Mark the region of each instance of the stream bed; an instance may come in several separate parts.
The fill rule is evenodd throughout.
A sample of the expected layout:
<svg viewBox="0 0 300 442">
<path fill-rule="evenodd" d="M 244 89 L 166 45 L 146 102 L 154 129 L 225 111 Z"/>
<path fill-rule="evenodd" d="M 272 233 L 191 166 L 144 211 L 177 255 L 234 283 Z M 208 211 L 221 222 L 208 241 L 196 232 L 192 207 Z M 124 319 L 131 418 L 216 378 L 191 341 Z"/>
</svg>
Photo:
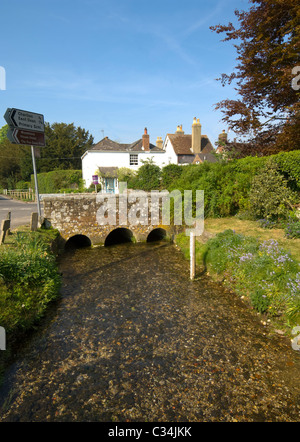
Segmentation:
<svg viewBox="0 0 300 442">
<path fill-rule="evenodd" d="M 63 275 L 62 297 L 52 307 L 39 330 L 31 335 L 20 351 L 16 360 L 7 371 L 0 395 L 0 422 L 35 421 L 165 422 L 300 421 L 300 352 L 293 350 L 289 341 L 262 324 L 258 315 L 243 303 L 241 299 L 204 275 L 191 282 L 189 278 L 189 264 L 173 244 L 161 242 L 146 244 L 142 243 L 80 249 L 65 254 L 60 260 L 60 268 Z"/>
</svg>

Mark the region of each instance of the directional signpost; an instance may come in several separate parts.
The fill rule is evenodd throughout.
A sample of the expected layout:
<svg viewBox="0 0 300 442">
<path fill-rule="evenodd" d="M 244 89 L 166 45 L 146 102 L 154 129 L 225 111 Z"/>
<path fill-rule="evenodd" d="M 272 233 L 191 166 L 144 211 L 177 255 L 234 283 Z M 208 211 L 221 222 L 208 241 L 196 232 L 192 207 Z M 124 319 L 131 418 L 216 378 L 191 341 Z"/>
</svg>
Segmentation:
<svg viewBox="0 0 300 442">
<path fill-rule="evenodd" d="M 27 145 L 31 145 L 32 158 L 34 174 L 36 194 L 39 218 L 41 216 L 41 212 L 38 188 L 38 186 L 35 159 L 34 146 L 45 147 L 44 119 L 44 115 L 13 108 L 8 108 L 5 113 L 4 117 L 9 126 L 9 129 L 7 135 L 8 139 L 14 144 Z"/>
<path fill-rule="evenodd" d="M 5 119 L 9 126 L 8 137 L 11 142 L 15 144 L 29 145 L 45 147 L 44 120 L 44 115 L 12 108 L 8 108 L 4 116 Z"/>
<path fill-rule="evenodd" d="M 45 137 L 44 133 L 20 129 L 12 129 L 14 130 L 9 130 L 7 134 L 8 138 L 12 143 L 25 145 L 40 146 L 45 146 Z"/>
</svg>

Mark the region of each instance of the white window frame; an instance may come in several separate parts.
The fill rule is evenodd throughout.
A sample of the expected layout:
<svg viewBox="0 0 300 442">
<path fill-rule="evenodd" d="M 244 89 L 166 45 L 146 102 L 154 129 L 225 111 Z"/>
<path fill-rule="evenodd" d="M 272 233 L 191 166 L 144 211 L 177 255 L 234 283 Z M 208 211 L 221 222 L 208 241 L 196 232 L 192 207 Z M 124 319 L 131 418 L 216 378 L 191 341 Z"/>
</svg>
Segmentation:
<svg viewBox="0 0 300 442">
<path fill-rule="evenodd" d="M 129 164 L 130 166 L 134 166 L 138 165 L 138 154 L 130 154 L 129 160 Z"/>
</svg>

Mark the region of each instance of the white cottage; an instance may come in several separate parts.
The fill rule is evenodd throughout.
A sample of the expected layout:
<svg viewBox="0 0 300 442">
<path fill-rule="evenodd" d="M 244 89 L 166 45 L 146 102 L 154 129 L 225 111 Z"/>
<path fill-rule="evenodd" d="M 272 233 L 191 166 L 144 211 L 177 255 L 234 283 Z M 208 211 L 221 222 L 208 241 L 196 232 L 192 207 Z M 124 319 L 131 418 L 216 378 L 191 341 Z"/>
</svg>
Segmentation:
<svg viewBox="0 0 300 442">
<path fill-rule="evenodd" d="M 118 193 L 118 186 L 117 173 L 118 169 L 123 167 L 136 170 L 143 165 L 143 161 L 152 159 L 154 163 L 162 167 L 169 163 L 165 163 L 166 159 L 165 152 L 162 148 L 163 141 L 158 137 L 156 145 L 151 144 L 149 135 L 146 127 L 142 138 L 130 144 L 124 144 L 113 141 L 106 137 L 96 144 L 82 156 L 82 166 L 83 178 L 88 188 L 92 182 L 92 176 L 100 174 L 102 178 L 102 183 L 103 191 L 107 192 Z"/>
<path fill-rule="evenodd" d="M 204 161 L 214 162 L 217 161 L 215 155 L 212 155 L 215 151 L 210 141 L 206 135 L 202 135 L 201 130 L 201 125 L 199 119 L 194 118 L 192 129 L 192 134 L 185 134 L 181 126 L 177 126 L 176 134 L 167 134 L 164 143 L 161 137 L 157 138 L 156 145 L 151 144 L 149 135 L 146 127 L 142 138 L 130 144 L 124 144 L 113 141 L 106 137 L 96 144 L 82 156 L 82 172 L 87 188 L 92 184 L 92 176 L 101 174 L 102 192 L 114 193 L 118 193 L 118 182 L 117 175 L 118 169 L 123 167 L 135 170 L 142 166 L 143 161 L 152 159 L 155 164 L 161 167 L 171 164 L 177 164 L 181 165 L 202 163 Z"/>
</svg>

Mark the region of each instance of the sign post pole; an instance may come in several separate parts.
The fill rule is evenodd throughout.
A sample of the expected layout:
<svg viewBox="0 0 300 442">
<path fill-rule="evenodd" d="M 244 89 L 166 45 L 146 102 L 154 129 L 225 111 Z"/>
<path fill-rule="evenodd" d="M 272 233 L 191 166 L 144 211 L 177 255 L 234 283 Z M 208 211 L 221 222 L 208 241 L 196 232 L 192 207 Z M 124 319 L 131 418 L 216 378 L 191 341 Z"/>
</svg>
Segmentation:
<svg viewBox="0 0 300 442">
<path fill-rule="evenodd" d="M 35 185 L 36 196 L 38 212 L 39 219 L 41 219 L 41 211 L 39 194 L 38 185 L 37 174 L 36 170 L 35 155 L 34 147 L 32 145 L 31 148 L 32 158 L 34 175 Z"/>
<path fill-rule="evenodd" d="M 95 192 L 97 195 L 97 186 L 99 183 L 98 179 L 98 175 L 93 175 L 92 178 L 93 183 L 95 186 Z"/>
</svg>

